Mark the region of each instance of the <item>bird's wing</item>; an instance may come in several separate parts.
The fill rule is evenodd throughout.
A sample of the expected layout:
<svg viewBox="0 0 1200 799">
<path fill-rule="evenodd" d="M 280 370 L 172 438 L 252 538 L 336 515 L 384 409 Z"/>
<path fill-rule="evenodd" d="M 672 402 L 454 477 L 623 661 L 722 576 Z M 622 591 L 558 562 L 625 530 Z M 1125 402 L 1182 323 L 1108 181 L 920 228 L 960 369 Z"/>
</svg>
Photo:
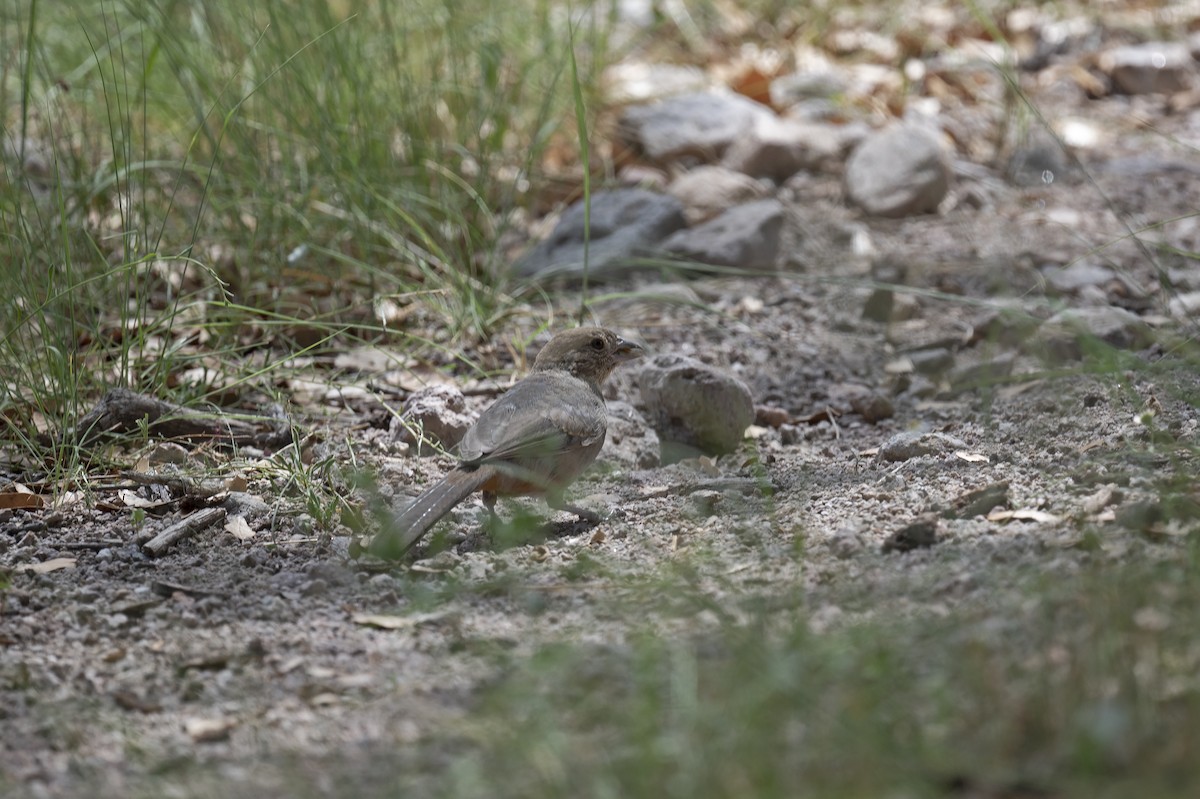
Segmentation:
<svg viewBox="0 0 1200 799">
<path fill-rule="evenodd" d="M 586 382 L 566 374 L 534 373 L 518 383 L 486 410 L 464 437 L 460 445 L 460 458 L 469 464 L 564 453 L 594 444 L 605 435 L 607 416 L 603 400 Z"/>
</svg>

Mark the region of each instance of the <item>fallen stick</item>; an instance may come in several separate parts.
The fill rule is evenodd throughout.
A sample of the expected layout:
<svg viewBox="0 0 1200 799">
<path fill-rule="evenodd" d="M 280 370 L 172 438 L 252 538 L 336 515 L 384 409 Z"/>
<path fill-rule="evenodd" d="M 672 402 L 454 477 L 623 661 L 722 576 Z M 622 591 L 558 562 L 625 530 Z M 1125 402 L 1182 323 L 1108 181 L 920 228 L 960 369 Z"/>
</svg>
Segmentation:
<svg viewBox="0 0 1200 799">
<path fill-rule="evenodd" d="M 221 507 L 213 507 L 199 510 L 165 529 L 149 541 L 143 544 L 143 549 L 148 553 L 154 556 L 160 555 L 169 547 L 175 543 L 198 532 L 223 519 L 226 515 L 226 510 Z"/>
<path fill-rule="evenodd" d="M 106 436 L 135 433 L 144 425 L 152 437 L 170 440 L 179 439 L 195 442 L 216 441 L 237 445 L 251 444 L 271 449 L 279 448 L 292 441 L 290 427 L 285 420 L 264 416 L 235 415 L 218 411 L 206 412 L 191 409 L 125 389 L 111 389 L 95 407 L 80 419 L 74 430 L 64 434 L 64 441 L 87 447 Z"/>
</svg>

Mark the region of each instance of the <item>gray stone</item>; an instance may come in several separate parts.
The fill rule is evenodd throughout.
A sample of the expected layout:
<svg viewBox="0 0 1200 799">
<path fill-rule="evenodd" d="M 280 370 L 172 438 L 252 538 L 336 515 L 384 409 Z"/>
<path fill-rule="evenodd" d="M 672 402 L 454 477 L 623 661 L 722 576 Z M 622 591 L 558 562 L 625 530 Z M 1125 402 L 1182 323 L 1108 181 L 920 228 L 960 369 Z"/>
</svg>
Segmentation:
<svg viewBox="0 0 1200 799">
<path fill-rule="evenodd" d="M 703 70 L 694 66 L 626 61 L 608 67 L 603 74 L 604 93 L 609 103 L 615 105 L 645 102 L 683 93 L 704 90 L 708 80 Z"/>
<path fill-rule="evenodd" d="M 1100 56 L 1099 65 L 1111 78 L 1118 91 L 1130 94 L 1172 93 L 1186 90 L 1191 87 L 1195 73 L 1195 66 L 1188 45 L 1184 43 L 1150 42 L 1142 44 L 1118 47 L 1104 53 Z"/>
<path fill-rule="evenodd" d="M 955 362 L 955 354 L 950 350 L 943 347 L 930 348 L 918 350 L 907 353 L 907 356 L 913 365 L 915 371 L 922 374 L 934 376 L 939 375 L 951 369 Z"/>
<path fill-rule="evenodd" d="M 1049 287 L 1061 294 L 1075 293 L 1087 287 L 1102 287 L 1111 281 L 1118 279 L 1117 273 L 1109 267 L 1087 260 L 1079 260 L 1065 267 L 1054 266 L 1047 269 L 1044 274 Z"/>
<path fill-rule="evenodd" d="M 405 402 L 400 416 L 392 420 L 391 431 L 395 438 L 417 446 L 418 454 L 429 454 L 440 449 L 449 449 L 457 445 L 473 422 L 473 417 L 466 412 L 465 396 L 457 389 L 447 385 L 436 385 L 424 388 L 411 395 Z"/>
<path fill-rule="evenodd" d="M 961 495 L 952 501 L 949 506 L 942 509 L 939 515 L 946 519 L 969 519 L 978 516 L 986 516 L 989 512 L 998 507 L 1007 507 L 1011 501 L 1010 496 L 1010 483 L 1006 481 L 999 481 Z"/>
<path fill-rule="evenodd" d="M 846 559 L 859 555 L 864 548 L 864 537 L 857 525 L 847 525 L 833 533 L 826 541 L 826 546 L 832 555 L 839 559 Z"/>
<path fill-rule="evenodd" d="M 630 267 L 637 258 L 652 255 L 665 237 L 685 226 L 682 205 L 675 198 L 640 189 L 629 188 L 594 193 L 591 198 L 591 234 L 587 249 L 588 272 L 590 277 L 604 277 Z M 584 202 L 580 201 L 565 211 L 553 232 L 547 239 L 537 245 L 513 266 L 518 275 L 578 277 L 584 272 L 584 240 L 585 224 Z"/>
<path fill-rule="evenodd" d="M 844 179 L 845 192 L 850 202 L 872 215 L 895 218 L 935 211 L 948 192 L 951 171 L 939 142 L 931 133 L 915 125 L 901 124 L 871 135 L 854 151 L 847 164 Z"/>
<path fill-rule="evenodd" d="M 663 170 L 641 164 L 631 164 L 624 167 L 618 172 L 617 179 L 621 186 L 641 188 L 660 193 L 667 190 L 669 182 L 667 175 Z"/>
<path fill-rule="evenodd" d="M 924 456 L 946 454 L 958 450 L 966 449 L 967 445 L 961 440 L 943 433 L 931 432 L 905 431 L 892 436 L 879 448 L 879 456 L 882 460 L 890 462 L 901 462 Z"/>
<path fill-rule="evenodd" d="M 729 147 L 721 161 L 724 166 L 757 178 L 768 178 L 780 184 L 801 170 L 816 171 L 838 162 L 841 155 L 841 139 L 837 132 L 830 126 L 774 117 L 757 119 L 752 128 Z"/>
<path fill-rule="evenodd" d="M 1051 313 L 1047 310 L 1038 306 L 1033 306 L 1024 301 L 1015 300 L 1011 301 L 998 301 L 993 305 L 980 311 L 972 323 L 973 332 L 970 339 L 971 343 L 986 342 L 1016 347 L 1032 335 Z"/>
<path fill-rule="evenodd" d="M 657 434 L 641 414 L 628 402 L 616 400 L 607 402 L 608 418 L 607 439 L 601 457 L 605 463 L 614 463 L 629 469 L 647 469 L 657 467 L 660 463 L 660 442 Z"/>
<path fill-rule="evenodd" d="M 832 70 L 798 72 L 780 76 L 771 81 L 769 90 L 771 103 L 777 108 L 787 108 L 808 101 L 833 99 L 847 91 L 851 85 L 843 73 Z"/>
<path fill-rule="evenodd" d="M 897 299 L 894 290 L 891 286 L 905 284 L 907 277 L 907 265 L 885 255 L 874 260 L 871 265 L 871 280 L 879 285 L 874 288 L 864 304 L 862 315 L 864 319 L 883 323 L 899 321 L 896 317 Z"/>
<path fill-rule="evenodd" d="M 871 390 L 864 390 L 850 395 L 849 400 L 850 409 L 861 416 L 868 424 L 875 424 L 880 421 L 894 417 L 895 410 L 891 400 L 882 394 Z"/>
<path fill-rule="evenodd" d="M 1173 290 L 1181 292 L 1200 292 L 1200 270 L 1191 265 L 1185 267 L 1179 266 L 1167 268 L 1167 281 Z"/>
<path fill-rule="evenodd" d="M 938 537 L 937 533 L 938 523 L 936 517 L 926 516 L 915 521 L 898 530 L 887 539 L 881 547 L 884 554 L 895 552 L 908 552 L 915 549 L 931 547 L 938 543 Z"/>
<path fill-rule="evenodd" d="M 1075 175 L 1061 146 L 1050 136 L 1036 135 L 1013 151 L 1005 167 L 1005 175 L 1013 184 L 1021 186 L 1042 186 L 1074 179 Z"/>
<path fill-rule="evenodd" d="M 709 455 L 733 452 L 742 441 L 746 428 L 753 422 L 755 414 L 752 396 L 746 384 L 730 374 L 686 356 L 662 354 L 655 357 L 638 372 L 637 380 L 643 402 L 650 420 L 663 442 L 664 461 L 672 460 L 672 456 L 689 454 L 669 445 L 680 444 Z"/>
<path fill-rule="evenodd" d="M 255 495 L 245 492 L 231 491 L 227 495 L 223 504 L 228 516 L 243 516 L 250 522 L 268 514 L 271 509 L 268 503 Z"/>
<path fill-rule="evenodd" d="M 620 135 L 627 144 L 641 149 L 650 159 L 667 162 L 689 157 L 708 162 L 717 160 L 731 143 L 752 128 L 756 121 L 775 116 L 770 109 L 741 95 L 725 90 L 715 90 L 681 95 L 651 104 L 631 107 L 625 110 L 619 124 Z"/>
<path fill-rule="evenodd" d="M 1183 320 L 1193 320 L 1200 316 L 1200 290 L 1181 294 L 1171 299 L 1169 305 L 1171 315 Z"/>
<path fill-rule="evenodd" d="M 862 313 L 862 318 L 872 322 L 886 323 L 892 320 L 892 315 L 895 304 L 895 295 L 893 289 L 880 287 L 873 290 L 864 303 Z"/>
<path fill-rule="evenodd" d="M 1004 353 L 993 358 L 960 367 L 951 371 L 948 378 L 952 391 L 956 392 L 973 390 L 982 387 L 995 385 L 1010 376 L 1016 363 L 1016 356 L 1012 353 Z"/>
<path fill-rule="evenodd" d="M 0 149 L 4 161 L 9 164 L 9 176 L 17 175 L 26 182 L 27 187 L 41 193 L 51 188 L 55 182 L 55 173 L 54 164 L 56 156 L 53 150 L 31 139 L 14 139 L 6 136 Z"/>
<path fill-rule="evenodd" d="M 1137 349 L 1147 346 L 1153 339 L 1152 331 L 1146 323 L 1135 314 L 1122 308 L 1106 305 L 1063 310 L 1051 317 L 1039 330 L 1038 334 L 1033 340 L 1033 349 L 1055 361 L 1072 360 L 1082 357 L 1089 339 L 1097 339 L 1112 347 L 1124 350 Z"/>
<path fill-rule="evenodd" d="M 699 227 L 679 231 L 663 242 L 662 248 L 671 254 L 696 262 L 720 266 L 727 266 L 748 270 L 765 270 L 774 269 L 779 252 L 781 231 L 783 223 L 783 206 L 778 200 L 766 199 L 733 208 Z"/>
<path fill-rule="evenodd" d="M 689 225 L 696 225 L 707 221 L 734 206 L 764 197 L 768 191 L 762 184 L 745 174 L 720 166 L 705 165 L 685 172 L 673 181 L 668 188 L 668 192 L 685 206 L 684 214 Z"/>
</svg>

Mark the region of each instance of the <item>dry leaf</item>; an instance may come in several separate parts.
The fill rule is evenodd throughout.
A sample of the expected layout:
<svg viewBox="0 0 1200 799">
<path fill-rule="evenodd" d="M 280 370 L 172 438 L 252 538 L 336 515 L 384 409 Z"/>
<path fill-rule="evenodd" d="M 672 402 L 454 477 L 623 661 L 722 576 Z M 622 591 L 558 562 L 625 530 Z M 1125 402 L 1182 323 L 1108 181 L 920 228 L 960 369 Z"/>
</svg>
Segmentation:
<svg viewBox="0 0 1200 799">
<path fill-rule="evenodd" d="M 245 492 L 249 486 L 248 481 L 245 477 L 239 476 L 231 476 L 225 482 L 225 489 L 232 492 Z"/>
<path fill-rule="evenodd" d="M 331 692 L 322 692 L 314 695 L 308 699 L 309 704 L 315 707 L 326 707 L 334 705 L 341 702 L 341 698 L 335 693 Z"/>
<path fill-rule="evenodd" d="M 64 569 L 68 569 L 75 568 L 77 559 L 70 557 L 60 557 L 41 562 L 29 564 L 23 564 L 16 567 L 16 571 L 28 571 L 37 574 L 42 574 Z"/>
<path fill-rule="evenodd" d="M 72 491 L 65 491 L 58 495 L 52 502 L 52 507 L 59 509 L 66 508 L 86 500 L 87 498 L 83 491 L 76 490 Z"/>
<path fill-rule="evenodd" d="M 244 541 L 253 538 L 256 534 L 254 530 L 248 524 L 244 516 L 240 515 L 228 517 L 223 528 L 240 540 Z"/>
<path fill-rule="evenodd" d="M 741 70 L 730 83 L 730 87 L 736 92 L 765 105 L 771 105 L 770 88 L 771 82 L 775 75 L 769 74 L 752 65 Z"/>
<path fill-rule="evenodd" d="M 819 410 L 797 420 L 798 423 L 805 423 L 811 425 L 819 424 L 826 421 L 836 425 L 836 419 L 842 415 L 841 412 L 827 406 L 826 408 Z"/>
<path fill-rule="evenodd" d="M 366 614 L 358 613 L 351 617 L 352 623 L 388 630 L 395 630 L 411 628 L 416 625 L 410 617 L 381 614 Z"/>
<path fill-rule="evenodd" d="M 352 615 L 351 619 L 352 623 L 388 630 L 412 629 L 420 626 L 438 623 L 449 615 L 448 611 L 412 614 L 403 616 L 399 615 L 357 613 Z"/>
<path fill-rule="evenodd" d="M 326 666 L 314 665 L 305 670 L 308 676 L 314 680 L 323 682 L 331 680 L 339 674 L 338 670 Z"/>
<path fill-rule="evenodd" d="M 23 492 L 9 492 L 0 494 L 0 509 L 40 509 L 46 504 L 40 495 Z"/>
<path fill-rule="evenodd" d="M 116 704 L 124 710 L 146 713 L 156 713 L 162 710 L 161 703 L 146 698 L 130 690 L 119 689 L 112 692 L 111 696 Z"/>
<path fill-rule="evenodd" d="M 980 453 L 973 453 L 965 451 L 959 451 L 954 453 L 955 456 L 967 462 L 974 463 L 985 463 L 989 462 L 988 456 Z"/>
</svg>

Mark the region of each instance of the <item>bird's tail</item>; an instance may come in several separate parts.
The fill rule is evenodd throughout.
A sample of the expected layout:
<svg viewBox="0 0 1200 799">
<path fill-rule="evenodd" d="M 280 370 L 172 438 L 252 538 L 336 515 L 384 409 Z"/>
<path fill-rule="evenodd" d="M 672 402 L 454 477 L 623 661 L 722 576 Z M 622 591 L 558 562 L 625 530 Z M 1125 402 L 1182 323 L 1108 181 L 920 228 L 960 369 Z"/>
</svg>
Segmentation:
<svg viewBox="0 0 1200 799">
<path fill-rule="evenodd" d="M 393 520 L 389 527 L 375 536 L 367 549 L 370 553 L 384 559 L 392 560 L 401 558 L 426 532 L 462 500 L 483 486 L 491 476 L 491 470 L 485 467 L 469 471 L 459 468 L 454 469 L 441 481 L 424 492 Z"/>
</svg>

